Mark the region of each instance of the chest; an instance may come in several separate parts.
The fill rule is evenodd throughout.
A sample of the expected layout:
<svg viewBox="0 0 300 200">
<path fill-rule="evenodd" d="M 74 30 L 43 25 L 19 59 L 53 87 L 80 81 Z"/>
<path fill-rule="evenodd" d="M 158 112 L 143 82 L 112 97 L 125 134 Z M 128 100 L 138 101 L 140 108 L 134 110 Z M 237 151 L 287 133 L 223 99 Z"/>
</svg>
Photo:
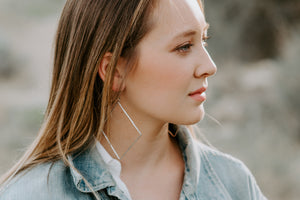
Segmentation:
<svg viewBox="0 0 300 200">
<path fill-rule="evenodd" d="M 153 173 L 149 173 L 146 175 L 123 176 L 122 178 L 126 185 L 128 189 L 133 200 L 141 199 L 146 200 L 151 200 L 155 199 L 158 200 L 175 199 L 179 199 L 182 188 L 184 176 L 184 167 L 176 170 L 169 170 L 167 169 L 159 172 Z"/>
</svg>

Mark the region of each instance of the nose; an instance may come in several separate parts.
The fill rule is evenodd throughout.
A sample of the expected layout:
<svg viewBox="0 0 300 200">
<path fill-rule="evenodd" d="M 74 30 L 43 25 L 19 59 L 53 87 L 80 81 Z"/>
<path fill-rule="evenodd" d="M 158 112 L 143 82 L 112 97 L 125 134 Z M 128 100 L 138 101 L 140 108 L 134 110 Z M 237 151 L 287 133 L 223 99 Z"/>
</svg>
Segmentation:
<svg viewBox="0 0 300 200">
<path fill-rule="evenodd" d="M 198 54 L 198 64 L 196 68 L 195 67 L 194 76 L 196 78 L 207 77 L 212 76 L 217 72 L 217 68 L 214 62 L 209 54 L 206 49 L 203 49 L 203 54 L 202 52 L 199 56 Z"/>
</svg>

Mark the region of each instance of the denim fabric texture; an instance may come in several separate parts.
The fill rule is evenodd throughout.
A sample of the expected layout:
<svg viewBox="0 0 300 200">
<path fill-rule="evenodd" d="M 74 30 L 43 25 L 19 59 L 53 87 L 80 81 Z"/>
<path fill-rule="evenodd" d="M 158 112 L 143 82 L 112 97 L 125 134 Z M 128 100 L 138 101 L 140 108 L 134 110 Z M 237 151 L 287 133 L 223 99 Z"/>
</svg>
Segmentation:
<svg viewBox="0 0 300 200">
<path fill-rule="evenodd" d="M 98 194 L 99 198 L 103 200 L 115 199 L 128 200 L 122 192 L 116 185 L 113 178 L 107 169 L 95 146 L 77 156 L 69 156 L 68 159 L 80 173 L 73 169 L 65 165 L 61 160 L 54 163 L 41 164 L 33 168 L 23 172 L 16 176 L 12 180 L 0 194 L 0 200 L 85 200 L 89 200 L 96 199 L 92 193 L 92 189 Z M 176 138 L 180 146 L 185 163 L 185 171 L 184 180 L 180 197 L 180 200 L 264 200 L 266 199 L 261 192 L 253 176 L 246 166 L 240 161 L 226 154 L 222 153 L 199 142 L 192 138 L 191 134 L 188 129 L 180 126 L 180 130 Z M 89 182 L 91 188 L 87 185 L 82 176 Z"/>
</svg>

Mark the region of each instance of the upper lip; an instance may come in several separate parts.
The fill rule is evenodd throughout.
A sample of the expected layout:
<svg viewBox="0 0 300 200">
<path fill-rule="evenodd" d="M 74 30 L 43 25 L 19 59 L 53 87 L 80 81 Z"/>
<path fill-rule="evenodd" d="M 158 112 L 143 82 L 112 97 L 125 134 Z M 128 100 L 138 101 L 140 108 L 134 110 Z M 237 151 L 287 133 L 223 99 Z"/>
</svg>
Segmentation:
<svg viewBox="0 0 300 200">
<path fill-rule="evenodd" d="M 194 91 L 189 93 L 190 97 L 191 95 L 200 94 L 206 91 L 207 87 L 202 87 Z"/>
</svg>

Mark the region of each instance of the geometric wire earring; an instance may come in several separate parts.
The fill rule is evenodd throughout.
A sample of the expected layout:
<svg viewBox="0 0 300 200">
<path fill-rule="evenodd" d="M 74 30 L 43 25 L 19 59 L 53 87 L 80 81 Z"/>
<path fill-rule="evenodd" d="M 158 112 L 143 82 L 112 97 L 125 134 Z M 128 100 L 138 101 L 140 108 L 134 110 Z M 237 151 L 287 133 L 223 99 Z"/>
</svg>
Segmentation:
<svg viewBox="0 0 300 200">
<path fill-rule="evenodd" d="M 173 133 L 172 133 L 169 129 L 168 132 L 174 139 L 177 135 L 178 131 L 177 130 L 175 134 Z"/>
<path fill-rule="evenodd" d="M 120 157 L 118 153 L 117 153 L 115 149 L 109 140 L 107 136 L 103 130 L 102 129 L 102 134 L 103 134 L 106 140 L 110 146 L 113 152 L 118 159 L 121 160 L 126 154 L 140 138 L 142 135 L 141 131 L 140 131 L 131 118 L 121 104 L 119 100 L 118 101 L 117 103 L 125 114 L 126 116 L 137 131 L 139 135 L 138 136 L 134 141 Z"/>
</svg>

